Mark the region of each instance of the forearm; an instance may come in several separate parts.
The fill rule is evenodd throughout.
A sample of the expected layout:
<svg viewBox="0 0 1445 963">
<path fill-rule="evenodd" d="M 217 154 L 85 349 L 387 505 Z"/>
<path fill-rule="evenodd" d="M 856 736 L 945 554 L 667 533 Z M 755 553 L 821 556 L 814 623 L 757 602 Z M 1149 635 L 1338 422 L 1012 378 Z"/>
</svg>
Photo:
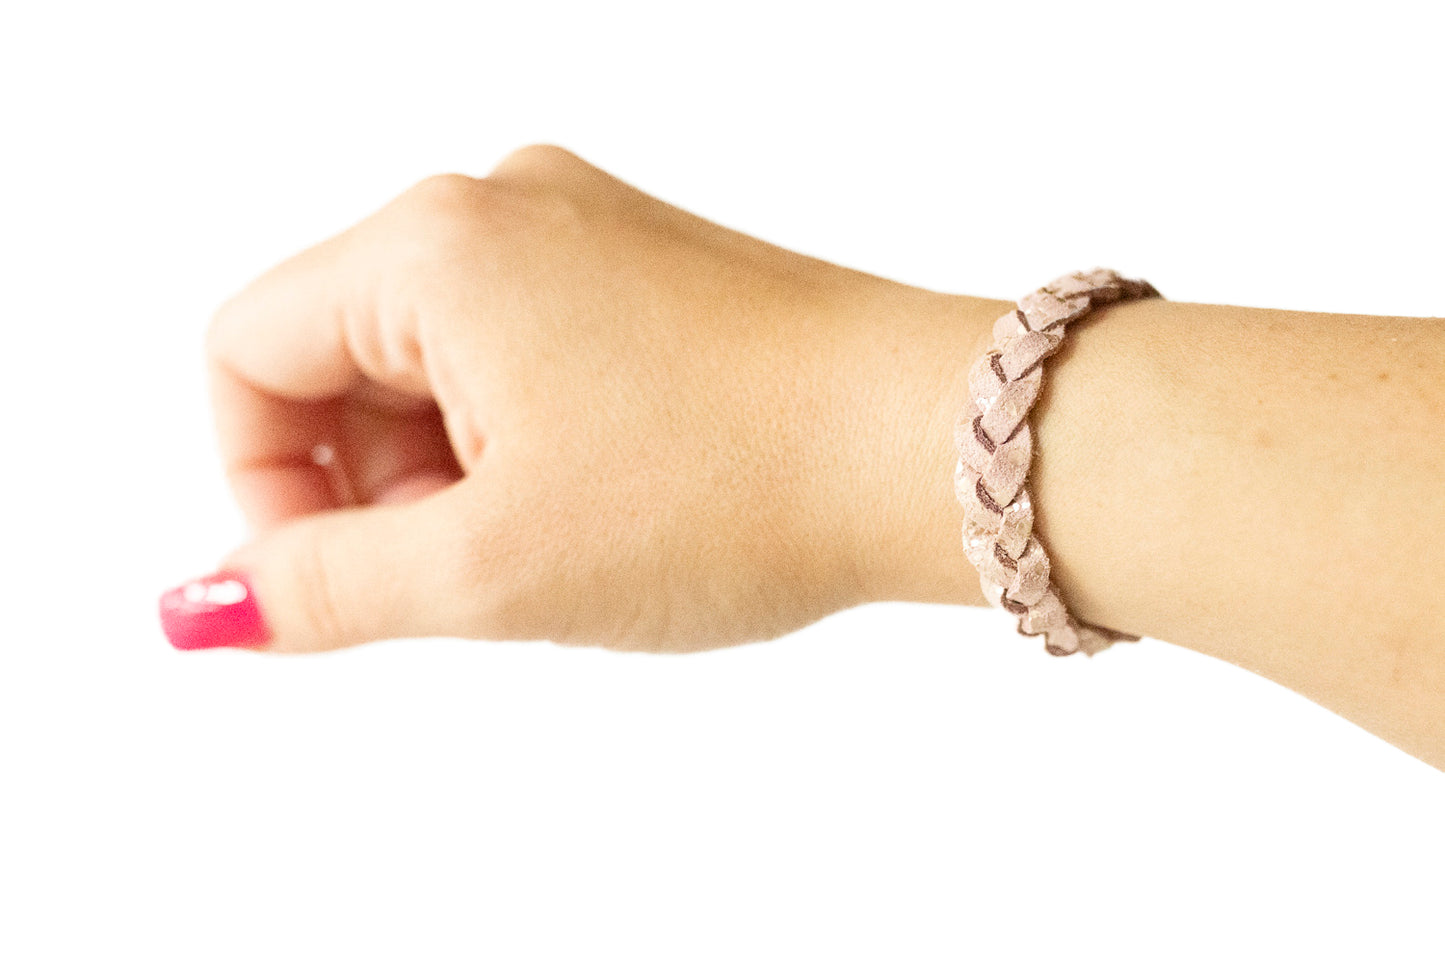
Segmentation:
<svg viewBox="0 0 1445 963">
<path fill-rule="evenodd" d="M 1445 769 L 1445 390 L 1445 321 L 1318 314 L 1152 300 L 1113 305 L 1075 326 L 1045 371 L 1044 390 L 1033 413 L 1036 447 L 1030 480 L 1038 532 L 1052 559 L 1054 579 L 1074 613 L 1086 621 L 1175 643 L 1233 662 L 1283 684 L 1427 761 Z M 927 328 L 938 341 L 911 356 L 921 377 L 900 383 L 907 392 L 932 380 L 941 401 L 929 415 L 929 440 L 915 439 L 928 489 L 904 500 L 918 527 L 907 537 L 919 562 L 896 559 L 901 578 L 880 596 L 981 605 L 976 577 L 961 554 L 960 510 L 952 493 L 952 423 L 967 401 L 966 369 L 991 341 L 990 324 L 1010 302 L 956 299 L 950 326 L 945 310 Z"/>
</svg>

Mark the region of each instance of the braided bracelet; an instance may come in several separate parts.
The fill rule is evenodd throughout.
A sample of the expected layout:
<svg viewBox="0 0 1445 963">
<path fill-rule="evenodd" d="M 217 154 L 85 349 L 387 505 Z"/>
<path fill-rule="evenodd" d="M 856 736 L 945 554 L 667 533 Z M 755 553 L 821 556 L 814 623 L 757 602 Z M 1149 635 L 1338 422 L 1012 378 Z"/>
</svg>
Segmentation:
<svg viewBox="0 0 1445 963">
<path fill-rule="evenodd" d="M 1018 633 L 1045 636 L 1045 651 L 1061 657 L 1081 650 L 1091 656 L 1118 641 L 1138 641 L 1138 637 L 1077 620 L 1068 611 L 1050 577 L 1050 562 L 1033 529 L 1033 511 L 1027 482 L 1033 445 L 1028 416 L 1041 387 L 1043 361 L 1061 346 L 1066 326 L 1100 303 L 1162 296 L 1148 282 L 1123 278 L 1109 269 L 1068 274 L 1019 300 L 1016 308 L 997 319 L 993 330 L 995 345 L 969 371 L 970 400 L 956 425 L 955 438 L 961 456 L 955 471 L 955 492 L 964 509 L 963 543 L 966 556 L 978 570 L 984 594 L 991 604 L 1019 617 Z"/>
</svg>

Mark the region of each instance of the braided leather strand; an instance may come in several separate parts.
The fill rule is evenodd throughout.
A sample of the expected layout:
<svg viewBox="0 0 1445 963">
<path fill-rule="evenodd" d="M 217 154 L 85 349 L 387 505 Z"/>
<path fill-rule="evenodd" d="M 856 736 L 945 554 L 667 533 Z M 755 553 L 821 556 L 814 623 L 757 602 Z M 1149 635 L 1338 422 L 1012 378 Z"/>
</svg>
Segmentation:
<svg viewBox="0 0 1445 963">
<path fill-rule="evenodd" d="M 1033 530 L 1033 512 L 1027 478 L 1034 449 L 1028 416 L 1041 388 L 1043 362 L 1061 346 L 1067 325 L 1101 303 L 1162 296 L 1146 281 L 1127 279 L 1110 270 L 1099 268 L 1064 276 L 1019 300 L 1016 308 L 998 319 L 994 327 L 995 346 L 975 363 L 969 374 L 970 401 L 956 425 L 955 438 L 960 455 L 955 472 L 955 492 L 964 509 L 963 544 L 966 557 L 978 569 L 984 594 L 991 604 L 1019 617 L 1019 634 L 1044 636 L 1046 652 L 1065 656 L 1081 650 L 1091 656 L 1118 641 L 1136 641 L 1139 637 L 1083 622 L 1071 616 L 1050 576 L 1049 559 Z"/>
</svg>

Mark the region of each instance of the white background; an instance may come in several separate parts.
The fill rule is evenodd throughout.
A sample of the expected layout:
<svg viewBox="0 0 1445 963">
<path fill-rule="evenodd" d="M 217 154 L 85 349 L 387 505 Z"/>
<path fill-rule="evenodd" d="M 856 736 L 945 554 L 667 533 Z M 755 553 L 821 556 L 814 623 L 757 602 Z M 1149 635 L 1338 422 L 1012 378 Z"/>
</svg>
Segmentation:
<svg viewBox="0 0 1445 963">
<path fill-rule="evenodd" d="M 207 570 L 244 536 L 211 440 L 200 340 L 212 307 L 270 264 L 354 222 L 424 175 L 453 169 L 481 175 L 512 147 L 555 141 L 661 198 L 782 245 L 919 285 L 1011 299 L 1071 269 L 1105 265 L 1151 280 L 1172 299 L 1378 314 L 1443 315 L 1441 125 L 1445 73 L 1430 5 L 1145 4 L 423 3 L 8 4 L 0 23 L 0 310 L 3 332 L 5 639 L 0 654 L 0 960 L 919 960 L 1442 959 L 1445 776 L 1288 691 L 1237 669 L 1152 640 L 1090 660 L 1051 660 L 994 612 L 890 603 L 848 611 L 777 642 L 675 659 L 522 644 L 403 640 L 300 660 L 171 651 L 157 628 L 154 599 L 164 587 Z M 1360 605 L 1389 599 L 1387 585 L 1361 586 Z"/>
</svg>

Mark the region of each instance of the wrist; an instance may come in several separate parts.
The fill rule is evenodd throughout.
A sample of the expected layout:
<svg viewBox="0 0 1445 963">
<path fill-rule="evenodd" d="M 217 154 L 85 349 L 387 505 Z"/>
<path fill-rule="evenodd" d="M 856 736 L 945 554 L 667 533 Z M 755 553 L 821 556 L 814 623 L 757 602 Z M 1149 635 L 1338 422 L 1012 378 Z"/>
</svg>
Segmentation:
<svg viewBox="0 0 1445 963">
<path fill-rule="evenodd" d="M 947 604 L 985 605 L 977 574 L 962 550 L 962 512 L 952 486 L 957 454 L 953 439 L 954 424 L 968 400 L 968 369 L 991 343 L 993 322 L 1011 306 L 1011 302 L 959 295 L 947 295 L 889 283 L 872 298 L 861 299 L 848 330 L 841 388 L 850 392 L 849 405 L 855 420 L 841 441 L 849 466 L 844 494 L 858 569 L 867 601 L 913 601 Z"/>
</svg>

